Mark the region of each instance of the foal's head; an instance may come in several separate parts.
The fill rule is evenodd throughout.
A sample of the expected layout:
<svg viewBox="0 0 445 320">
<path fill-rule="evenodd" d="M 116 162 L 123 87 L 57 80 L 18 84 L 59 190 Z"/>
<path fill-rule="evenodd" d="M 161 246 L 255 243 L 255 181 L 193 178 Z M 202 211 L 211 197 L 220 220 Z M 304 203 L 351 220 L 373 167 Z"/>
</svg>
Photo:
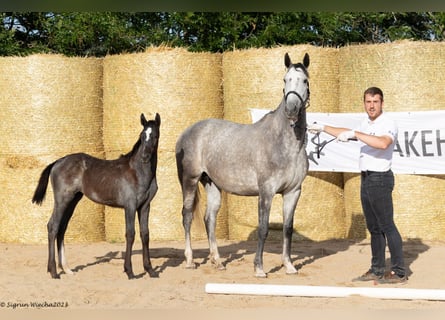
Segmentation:
<svg viewBox="0 0 445 320">
<path fill-rule="evenodd" d="M 140 135 L 139 143 L 141 160 L 144 162 L 148 162 L 151 160 L 152 154 L 157 153 L 157 150 L 160 133 L 160 125 L 161 121 L 160 116 L 157 112 L 154 120 L 146 120 L 145 116 L 142 112 L 141 117 L 141 122 L 143 129 Z"/>
<path fill-rule="evenodd" d="M 285 65 L 287 69 L 287 72 L 284 78 L 284 89 L 285 109 L 287 117 L 294 122 L 297 122 L 302 111 L 306 108 L 310 96 L 309 87 L 308 74 L 307 69 L 309 65 L 309 56 L 306 52 L 302 63 L 293 64 L 287 52 L 285 55 Z"/>
</svg>

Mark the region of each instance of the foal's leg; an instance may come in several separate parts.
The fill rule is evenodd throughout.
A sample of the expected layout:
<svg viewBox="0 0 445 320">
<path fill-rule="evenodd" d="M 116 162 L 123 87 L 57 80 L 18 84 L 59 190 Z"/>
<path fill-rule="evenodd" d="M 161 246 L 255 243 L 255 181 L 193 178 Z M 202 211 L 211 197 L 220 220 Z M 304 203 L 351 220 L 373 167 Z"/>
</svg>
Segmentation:
<svg viewBox="0 0 445 320">
<path fill-rule="evenodd" d="M 48 257 L 47 270 L 50 274 L 53 279 L 59 279 L 60 277 L 57 272 L 57 269 L 55 259 L 55 240 L 58 232 L 61 216 L 62 215 L 57 208 L 57 204 L 55 204 L 53 212 L 50 219 L 47 224 L 48 236 Z"/>
<path fill-rule="evenodd" d="M 65 254 L 64 241 L 64 236 L 69 222 L 73 214 L 75 208 L 78 203 L 82 198 L 83 194 L 79 192 L 75 196 L 74 198 L 69 204 L 65 210 L 61 219 L 57 236 L 57 243 L 58 251 L 59 267 L 61 267 L 66 274 L 74 274 L 68 266 Z"/>
<path fill-rule="evenodd" d="M 56 194 L 53 212 L 47 224 L 48 236 L 48 261 L 47 270 L 51 275 L 52 278 L 57 279 L 61 277 L 57 272 L 55 257 L 55 244 L 56 238 L 59 233 L 61 222 L 63 220 L 66 209 L 72 199 L 68 201 L 62 199 L 64 198 Z"/>
<path fill-rule="evenodd" d="M 203 182 L 206 190 L 207 196 L 207 205 L 205 217 L 205 224 L 209 243 L 210 253 L 210 259 L 211 263 L 215 265 L 219 270 L 225 270 L 225 266 L 221 262 L 217 244 L 215 231 L 217 214 L 220 208 L 221 204 L 221 192 L 215 184 L 210 181 L 206 181 L 208 182 Z"/>
<path fill-rule="evenodd" d="M 148 225 L 150 205 L 150 201 L 147 201 L 138 211 L 138 217 L 140 229 L 140 234 L 142 245 L 143 258 L 143 262 L 144 270 L 152 277 L 157 277 L 157 275 L 153 269 L 150 259 L 149 248 L 149 230 Z"/>
<path fill-rule="evenodd" d="M 134 278 L 131 259 L 132 253 L 132 247 L 134 242 L 135 236 L 135 217 L 136 209 L 132 206 L 130 207 L 125 207 L 126 232 L 125 234 L 126 238 L 126 249 L 124 265 L 124 271 L 127 275 L 129 280 Z"/>
<path fill-rule="evenodd" d="M 263 254 L 265 242 L 268 235 L 268 229 L 270 212 L 272 201 L 273 195 L 270 195 L 263 192 L 263 193 L 260 192 L 258 203 L 258 219 L 259 223 L 258 228 L 258 241 L 256 254 L 254 260 L 255 276 L 263 278 L 268 277 L 264 271 L 263 266 Z"/>
<path fill-rule="evenodd" d="M 296 268 L 292 264 L 290 255 L 291 251 L 291 243 L 293 231 L 293 227 L 294 215 L 297 203 L 301 193 L 301 189 L 299 189 L 294 192 L 286 193 L 288 194 L 283 195 L 283 243 L 282 262 L 286 269 L 286 274 L 293 274 L 297 273 Z"/>
</svg>

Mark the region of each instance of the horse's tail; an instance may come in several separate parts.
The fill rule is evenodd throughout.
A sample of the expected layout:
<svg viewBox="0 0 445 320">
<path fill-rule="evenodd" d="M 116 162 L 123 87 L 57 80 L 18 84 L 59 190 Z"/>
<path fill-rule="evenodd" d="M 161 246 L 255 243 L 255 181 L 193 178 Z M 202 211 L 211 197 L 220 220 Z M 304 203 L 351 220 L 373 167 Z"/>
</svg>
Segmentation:
<svg viewBox="0 0 445 320">
<path fill-rule="evenodd" d="M 53 167 L 57 161 L 56 161 L 47 166 L 42 172 L 36 189 L 34 193 L 34 195 L 32 199 L 32 203 L 37 203 L 35 204 L 41 205 L 45 197 L 49 179 L 50 174 Z"/>
</svg>

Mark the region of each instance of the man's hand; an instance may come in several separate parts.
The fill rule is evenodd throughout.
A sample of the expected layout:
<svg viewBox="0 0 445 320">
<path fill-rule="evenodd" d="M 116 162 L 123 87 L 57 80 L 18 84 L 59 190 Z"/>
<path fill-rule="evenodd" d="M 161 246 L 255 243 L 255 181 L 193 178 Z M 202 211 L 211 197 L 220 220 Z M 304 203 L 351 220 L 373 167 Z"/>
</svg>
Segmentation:
<svg viewBox="0 0 445 320">
<path fill-rule="evenodd" d="M 351 130 L 347 130 L 340 133 L 337 137 L 336 141 L 348 142 L 349 140 L 356 139 L 355 135 L 355 131 Z"/>
<path fill-rule="evenodd" d="M 317 134 L 323 131 L 324 129 L 324 125 L 319 124 L 315 123 L 308 125 L 307 128 L 308 131 L 313 134 Z"/>
</svg>

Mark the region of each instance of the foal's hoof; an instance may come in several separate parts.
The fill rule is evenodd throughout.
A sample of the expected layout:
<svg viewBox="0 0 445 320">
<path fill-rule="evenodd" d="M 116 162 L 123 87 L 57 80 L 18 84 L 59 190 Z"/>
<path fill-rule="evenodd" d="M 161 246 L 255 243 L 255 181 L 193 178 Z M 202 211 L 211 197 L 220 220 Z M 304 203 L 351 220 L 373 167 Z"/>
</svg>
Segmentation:
<svg viewBox="0 0 445 320">
<path fill-rule="evenodd" d="M 68 268 L 69 269 L 63 269 L 64 273 L 68 275 L 74 275 L 74 274 L 72 270 Z"/>
<path fill-rule="evenodd" d="M 148 270 L 147 271 L 148 275 L 149 273 L 150 278 L 159 278 L 159 274 L 152 269 Z"/>
<path fill-rule="evenodd" d="M 57 274 L 50 274 L 51 278 L 54 279 L 60 279 L 61 278 L 59 274 L 55 273 Z"/>
</svg>

